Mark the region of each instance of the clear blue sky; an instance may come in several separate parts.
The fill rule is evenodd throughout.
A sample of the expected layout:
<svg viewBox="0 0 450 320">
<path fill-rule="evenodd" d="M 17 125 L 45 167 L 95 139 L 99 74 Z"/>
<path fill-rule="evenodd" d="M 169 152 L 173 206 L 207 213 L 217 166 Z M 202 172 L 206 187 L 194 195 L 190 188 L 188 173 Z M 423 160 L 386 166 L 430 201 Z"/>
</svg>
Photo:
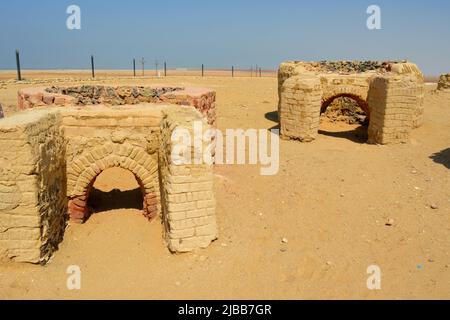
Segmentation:
<svg viewBox="0 0 450 320">
<path fill-rule="evenodd" d="M 253 64 L 274 69 L 281 61 L 289 59 L 315 60 L 326 59 L 372 59 L 407 58 L 415 62 L 428 74 L 437 74 L 450 71 L 450 0 L 407 1 L 403 0 L 353 0 L 322 0 L 308 1 L 280 0 L 276 1 L 214 0 L 166 0 L 162 1 L 142 0 L 1 0 L 0 5 L 0 69 L 15 69 L 14 49 L 20 49 L 23 68 L 34 69 L 69 68 L 79 69 L 89 68 L 89 55 L 95 54 L 97 67 L 105 69 L 130 69 L 132 58 L 144 56 L 150 65 L 156 60 L 167 60 L 169 67 L 197 67 L 203 63 L 208 67 L 228 67 L 232 65 L 249 68 Z M 366 27 L 367 7 L 372 4 L 380 5 L 382 12 L 382 30 L 369 31 Z M 82 30 L 67 30 L 66 25 L 66 9 L 71 3 L 81 7 Z"/>
</svg>

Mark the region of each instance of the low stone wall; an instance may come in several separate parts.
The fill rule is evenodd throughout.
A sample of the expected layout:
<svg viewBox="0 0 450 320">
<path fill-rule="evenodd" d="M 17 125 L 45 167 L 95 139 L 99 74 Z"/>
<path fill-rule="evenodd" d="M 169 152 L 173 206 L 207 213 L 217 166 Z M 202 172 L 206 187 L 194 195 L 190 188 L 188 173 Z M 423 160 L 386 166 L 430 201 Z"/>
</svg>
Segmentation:
<svg viewBox="0 0 450 320">
<path fill-rule="evenodd" d="M 440 76 L 438 84 L 437 90 L 450 90 L 450 74 L 444 74 Z"/>
<path fill-rule="evenodd" d="M 133 105 L 145 103 L 167 103 L 185 106 L 193 106 L 201 112 L 212 126 L 216 126 L 215 97 L 215 92 L 205 88 L 158 87 L 128 86 L 119 86 L 115 87 L 95 85 L 85 85 L 76 87 L 53 87 L 47 88 L 43 87 L 22 89 L 18 93 L 18 105 L 19 109 L 26 109 L 39 107 L 60 106 L 66 107 L 75 105 L 79 106 L 94 105 Z"/>
<path fill-rule="evenodd" d="M 211 128 L 199 110 L 172 105 L 152 104 L 118 106 L 95 106 L 56 108 L 41 108 L 24 111 L 11 117 L 0 120 L 0 179 L 0 254 L 16 261 L 36 263 L 46 263 L 62 240 L 69 216 L 73 222 L 84 222 L 90 213 L 87 204 L 90 190 L 96 178 L 102 171 L 112 167 L 121 167 L 132 171 L 142 189 L 144 214 L 149 219 L 160 216 L 164 224 L 164 233 L 169 249 L 174 252 L 184 252 L 208 246 L 217 236 L 212 168 L 212 164 L 200 164 L 174 165 L 171 157 L 173 146 L 171 139 L 173 131 L 180 127 L 193 130 L 192 123 L 197 120 L 203 123 L 204 130 Z"/>
</svg>

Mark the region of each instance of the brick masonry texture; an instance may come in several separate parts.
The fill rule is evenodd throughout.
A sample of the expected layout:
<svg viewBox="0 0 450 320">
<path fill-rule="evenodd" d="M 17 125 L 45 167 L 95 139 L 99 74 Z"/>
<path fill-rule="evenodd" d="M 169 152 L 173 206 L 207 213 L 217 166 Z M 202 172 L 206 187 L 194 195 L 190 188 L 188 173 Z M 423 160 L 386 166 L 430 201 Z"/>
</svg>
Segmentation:
<svg viewBox="0 0 450 320">
<path fill-rule="evenodd" d="M 144 103 L 166 103 L 188 106 L 193 106 L 201 112 L 207 119 L 210 125 L 215 126 L 216 122 L 215 101 L 215 92 L 205 88 L 156 87 L 128 86 L 120 86 L 116 87 L 93 85 L 85 85 L 77 87 L 52 87 L 48 88 L 42 87 L 22 89 L 18 93 L 18 105 L 20 109 L 25 109 L 38 107 L 61 106 L 71 106 L 76 105 L 80 106 L 93 105 L 134 105 Z"/>
<path fill-rule="evenodd" d="M 164 226 L 164 239 L 172 252 L 183 252 L 206 247 L 217 237 L 213 183 L 212 165 L 177 165 L 172 163 L 171 154 L 172 150 L 171 135 L 176 128 L 186 128 L 192 131 L 193 121 L 202 121 L 204 130 L 210 128 L 209 121 L 198 108 L 177 105 L 141 103 L 136 105 L 107 106 L 101 105 L 72 106 L 65 104 L 63 108 L 52 105 L 43 107 L 39 99 L 36 109 L 25 110 L 13 116 L 0 120 L 0 147 L 3 151 L 0 155 L 0 254 L 19 262 L 46 263 L 57 249 L 62 239 L 69 219 L 74 223 L 82 223 L 89 217 L 89 209 L 86 204 L 94 181 L 103 170 L 113 167 L 121 167 L 129 170 L 135 175 L 143 194 L 144 216 L 150 219 L 160 216 Z M 21 94 L 32 100 L 30 93 L 43 92 L 34 90 L 22 90 Z M 195 99 L 185 93 L 182 99 Z"/>
<path fill-rule="evenodd" d="M 282 138 L 299 140 L 305 142 L 313 141 L 317 135 L 321 115 L 333 100 L 340 97 L 348 97 L 354 99 L 366 114 L 369 121 L 369 143 L 384 144 L 404 143 L 408 141 L 410 131 L 422 125 L 424 109 L 423 103 L 424 95 L 424 78 L 418 67 L 414 64 L 406 62 L 315 62 L 290 61 L 280 64 L 278 74 L 279 90 L 279 102 L 278 109 Z"/>
</svg>

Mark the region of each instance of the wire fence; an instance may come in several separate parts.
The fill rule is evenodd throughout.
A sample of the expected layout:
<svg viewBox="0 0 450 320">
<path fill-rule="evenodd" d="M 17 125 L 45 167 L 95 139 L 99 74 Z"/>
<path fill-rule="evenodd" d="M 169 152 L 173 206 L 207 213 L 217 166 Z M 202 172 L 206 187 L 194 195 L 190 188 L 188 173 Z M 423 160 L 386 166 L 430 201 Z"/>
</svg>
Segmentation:
<svg viewBox="0 0 450 320">
<path fill-rule="evenodd" d="M 263 68 L 255 64 L 247 68 L 240 67 L 232 65 L 228 68 L 221 68 L 209 67 L 203 64 L 197 68 L 171 68 L 166 61 L 160 64 L 157 60 L 153 65 L 148 64 L 144 58 L 139 59 L 133 58 L 131 62 L 131 69 L 127 70 L 115 70 L 95 69 L 95 59 L 94 55 L 90 55 L 90 69 L 78 70 L 69 69 L 65 70 L 58 69 L 46 70 L 34 70 L 22 69 L 20 54 L 16 49 L 16 73 L 15 80 L 20 81 L 25 81 L 30 78 L 45 78 L 50 76 L 86 78 L 87 79 L 119 77 L 175 77 L 179 76 L 220 77 L 253 77 L 257 78 L 270 77 L 277 77 L 277 71 L 272 69 Z M 3 76 L 0 72 L 0 80 L 11 80 L 11 74 L 4 73 Z"/>
</svg>

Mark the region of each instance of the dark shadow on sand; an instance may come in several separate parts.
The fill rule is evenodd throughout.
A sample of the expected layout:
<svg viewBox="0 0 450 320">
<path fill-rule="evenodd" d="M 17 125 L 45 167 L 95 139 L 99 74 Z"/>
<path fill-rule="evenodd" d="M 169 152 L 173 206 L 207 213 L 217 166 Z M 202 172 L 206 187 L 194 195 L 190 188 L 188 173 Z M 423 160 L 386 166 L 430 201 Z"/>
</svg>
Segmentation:
<svg viewBox="0 0 450 320">
<path fill-rule="evenodd" d="M 349 140 L 356 143 L 363 144 L 367 142 L 368 136 L 367 130 L 367 126 L 362 125 L 352 130 L 335 132 L 329 131 L 321 130 L 320 129 L 318 133 L 326 136 L 345 139 Z"/>
<path fill-rule="evenodd" d="M 431 155 L 430 158 L 431 159 L 436 163 L 444 165 L 447 169 L 450 169 L 450 148 L 447 148 Z"/>
<path fill-rule="evenodd" d="M 133 190 L 125 191 L 121 191 L 117 189 L 114 189 L 109 192 L 106 192 L 93 188 L 89 194 L 88 205 L 93 211 L 95 213 L 119 209 L 134 209 L 143 210 L 143 195 L 141 189 L 137 188 Z"/>
<path fill-rule="evenodd" d="M 268 120 L 275 122 L 277 122 L 278 124 L 279 120 L 278 115 L 278 111 L 271 111 L 273 112 L 268 112 L 265 114 L 265 118 Z"/>
</svg>

